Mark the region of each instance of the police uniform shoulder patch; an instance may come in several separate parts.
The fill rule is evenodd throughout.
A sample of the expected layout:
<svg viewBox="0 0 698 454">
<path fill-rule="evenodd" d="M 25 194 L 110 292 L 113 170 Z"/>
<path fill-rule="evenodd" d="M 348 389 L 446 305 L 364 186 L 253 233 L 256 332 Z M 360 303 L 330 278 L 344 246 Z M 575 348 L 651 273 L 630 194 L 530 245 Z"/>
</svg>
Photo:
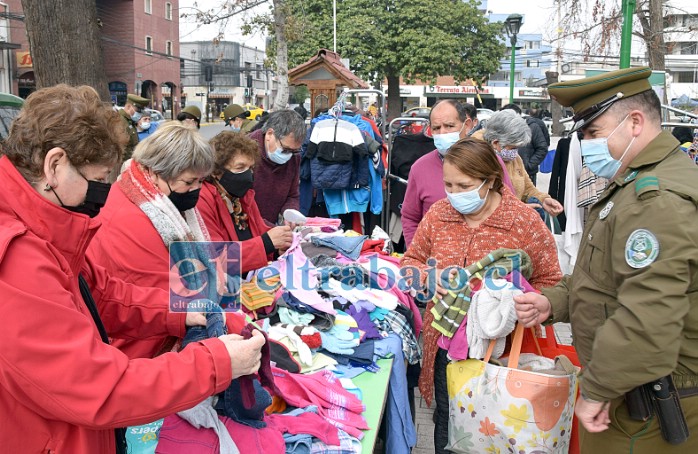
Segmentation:
<svg viewBox="0 0 698 454">
<path fill-rule="evenodd" d="M 659 189 L 659 179 L 655 176 L 651 175 L 647 175 L 635 180 L 635 192 L 638 197 L 646 193 L 660 190 Z"/>
<path fill-rule="evenodd" d="M 646 267 L 655 261 L 658 256 L 660 247 L 659 242 L 654 234 L 648 230 L 644 229 L 637 229 L 630 234 L 626 243 L 625 252 L 625 256 L 626 262 L 630 267 L 638 269 Z"/>
</svg>

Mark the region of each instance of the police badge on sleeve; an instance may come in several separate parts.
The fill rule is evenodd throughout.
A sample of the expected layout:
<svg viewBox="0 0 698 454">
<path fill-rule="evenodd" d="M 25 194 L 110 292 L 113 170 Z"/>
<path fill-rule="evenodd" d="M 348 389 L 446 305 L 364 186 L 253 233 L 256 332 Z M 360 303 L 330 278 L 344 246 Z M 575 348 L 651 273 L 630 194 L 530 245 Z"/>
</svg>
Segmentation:
<svg viewBox="0 0 698 454">
<path fill-rule="evenodd" d="M 626 262 L 630 267 L 638 269 L 646 267 L 656 260 L 660 249 L 658 240 L 653 233 L 645 229 L 637 229 L 631 233 L 626 243 L 625 252 L 625 256 Z"/>
</svg>

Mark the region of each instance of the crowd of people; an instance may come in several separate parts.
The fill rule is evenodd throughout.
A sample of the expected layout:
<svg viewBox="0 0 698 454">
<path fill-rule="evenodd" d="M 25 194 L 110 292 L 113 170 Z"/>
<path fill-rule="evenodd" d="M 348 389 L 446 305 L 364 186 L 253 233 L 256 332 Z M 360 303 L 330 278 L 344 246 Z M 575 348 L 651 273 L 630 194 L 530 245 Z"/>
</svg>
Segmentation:
<svg viewBox="0 0 698 454">
<path fill-rule="evenodd" d="M 222 311 L 227 334 L 180 346 L 190 327 L 210 327 L 210 311 L 197 306 L 177 312 L 171 306 L 173 247 L 182 242 L 234 242 L 240 246 L 239 276 L 260 270 L 281 257 L 280 278 L 307 269 L 288 251 L 299 250 L 300 236 L 336 228 L 333 220 L 306 228 L 283 214 L 300 208 L 300 172 L 309 139 L 303 111 L 275 110 L 260 122 L 251 121 L 243 107 L 231 103 L 223 113 L 226 129 L 207 142 L 199 132 L 202 112 L 194 106 L 184 108 L 174 121 L 151 126 L 146 99 L 131 94 L 119 113 L 104 106 L 93 88 L 61 85 L 41 89 L 30 95 L 2 145 L 0 186 L 7 196 L 0 198 L 0 308 L 7 317 L 0 354 L 0 443 L 7 452 L 125 452 L 123 427 L 146 423 L 192 408 L 213 395 L 228 391 L 232 380 L 263 372 L 269 342 L 259 325 L 251 330 L 242 311 Z M 518 251 L 526 261 L 531 291 L 515 298 L 512 308 L 524 326 L 570 322 L 582 367 L 579 398 L 576 403 L 582 452 L 690 452 L 698 446 L 695 434 L 679 446 L 665 442 L 667 427 L 679 421 L 690 432 L 698 427 L 698 291 L 698 242 L 692 230 L 698 223 L 697 173 L 673 136 L 661 130 L 659 99 L 648 83 L 649 68 L 635 68 L 549 86 L 549 94 L 575 111 L 573 132 L 579 135 L 581 155 L 592 174 L 607 179 L 609 184 L 589 211 L 573 273 L 562 276 L 554 236 L 544 220 L 562 214 L 567 207 L 534 186 L 537 170 L 551 142 L 546 127 L 534 118 L 526 121 L 517 105 L 507 105 L 481 125 L 474 106 L 451 99 L 440 100 L 431 109 L 429 129 L 435 148 L 412 164 L 401 214 L 406 252 L 393 263 L 416 270 L 421 283 L 437 270 L 436 293 L 424 312 L 419 390 L 427 403 L 436 402 L 434 452 L 448 452 L 449 396 L 445 371 L 452 353 L 440 340 L 445 332 L 465 327 L 469 319 L 445 320 L 436 315 L 460 269 L 468 269 L 499 250 Z M 672 383 L 667 391 L 680 411 L 667 417 L 657 405 L 655 415 L 638 422 L 628 404 L 632 391 L 656 384 L 662 378 Z M 356 259 L 365 239 L 388 259 L 383 240 L 349 235 L 337 241 L 339 257 Z M 405 336 L 397 344 L 411 364 L 418 361 L 420 347 Z M 309 294 L 289 292 L 288 305 L 312 305 Z M 212 272 L 221 264 L 212 260 L 197 271 Z M 404 443 L 413 447 L 415 434 L 405 429 Z M 121 167 L 115 184 L 108 184 L 114 167 Z M 356 115 L 376 116 L 377 105 Z M 411 325 L 423 326 L 419 312 Z M 223 295 L 216 286 L 212 299 Z M 313 240 L 312 247 L 328 246 Z"/>
</svg>

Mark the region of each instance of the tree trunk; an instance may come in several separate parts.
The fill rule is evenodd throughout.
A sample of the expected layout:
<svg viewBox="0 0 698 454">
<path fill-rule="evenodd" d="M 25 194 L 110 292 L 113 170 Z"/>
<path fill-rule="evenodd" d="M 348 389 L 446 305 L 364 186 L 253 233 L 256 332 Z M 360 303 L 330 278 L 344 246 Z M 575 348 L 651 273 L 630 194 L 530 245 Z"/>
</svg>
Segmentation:
<svg viewBox="0 0 698 454">
<path fill-rule="evenodd" d="M 276 56 L 277 78 L 277 92 L 273 106 L 274 111 L 286 108 L 288 101 L 289 88 L 288 87 L 288 52 L 286 36 L 286 32 L 287 6 L 285 0 L 273 0 L 274 10 L 274 23 L 275 35 L 277 43 Z"/>
<path fill-rule="evenodd" d="M 557 136 L 561 136 L 564 131 L 564 126 L 560 122 L 562 115 L 562 108 L 559 103 L 555 99 L 551 97 L 551 112 L 553 124 L 553 135 Z M 558 82 L 559 78 L 559 74 L 557 72 L 547 71 L 545 73 L 548 85 Z"/>
<path fill-rule="evenodd" d="M 646 46 L 649 65 L 653 70 L 661 71 L 665 71 L 665 56 L 667 51 L 664 36 L 663 11 L 662 13 L 663 0 L 650 0 L 647 2 L 639 2 L 636 10 L 636 14 L 642 28 L 642 37 Z"/>
<path fill-rule="evenodd" d="M 402 109 L 400 94 L 400 88 L 399 83 L 400 79 L 399 75 L 392 75 L 388 74 L 386 78 L 388 86 L 388 90 L 387 105 L 388 103 L 387 118 L 389 122 L 392 119 L 400 116 Z"/>
<path fill-rule="evenodd" d="M 110 98 L 104 69 L 101 42 L 101 34 L 98 26 L 95 0 L 53 0 L 49 1 L 21 0 L 25 16 L 25 22 L 36 79 L 37 88 L 52 86 L 61 83 L 72 85 L 89 85 L 96 89 L 102 99 L 108 102 Z"/>
</svg>

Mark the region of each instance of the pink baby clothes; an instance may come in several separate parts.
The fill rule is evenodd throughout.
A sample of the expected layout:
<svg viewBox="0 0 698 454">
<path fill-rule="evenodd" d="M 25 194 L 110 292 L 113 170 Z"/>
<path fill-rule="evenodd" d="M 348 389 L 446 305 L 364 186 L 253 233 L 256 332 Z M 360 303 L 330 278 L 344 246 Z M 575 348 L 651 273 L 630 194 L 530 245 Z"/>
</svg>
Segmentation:
<svg viewBox="0 0 698 454">
<path fill-rule="evenodd" d="M 216 454 L 220 452 L 219 439 L 214 430 L 206 428 L 198 429 L 177 415 L 172 415 L 165 418 L 159 434 L 158 444 L 155 452 L 159 454 Z M 276 428 L 267 427 L 258 429 L 238 423 L 225 416 L 218 416 L 224 424 L 236 445 L 244 454 L 281 454 L 285 452 L 285 443 L 281 431 Z"/>
<path fill-rule="evenodd" d="M 273 367 L 274 381 L 281 392 L 281 396 L 288 404 L 298 407 L 317 406 L 319 414 L 324 417 L 332 424 L 356 438 L 361 439 L 364 433 L 359 429 L 369 429 L 368 425 L 361 414 L 366 409 L 361 401 L 354 395 L 345 390 L 331 371 L 324 370 L 311 374 L 304 375 L 298 374 L 292 374 L 280 369 Z"/>
<path fill-rule="evenodd" d="M 336 446 L 339 445 L 338 429 L 316 413 L 310 412 L 306 412 L 299 415 L 272 414 L 265 417 L 265 421 L 268 427 L 275 428 L 282 433 L 296 434 L 307 434 L 320 439 L 324 444 Z"/>
</svg>

